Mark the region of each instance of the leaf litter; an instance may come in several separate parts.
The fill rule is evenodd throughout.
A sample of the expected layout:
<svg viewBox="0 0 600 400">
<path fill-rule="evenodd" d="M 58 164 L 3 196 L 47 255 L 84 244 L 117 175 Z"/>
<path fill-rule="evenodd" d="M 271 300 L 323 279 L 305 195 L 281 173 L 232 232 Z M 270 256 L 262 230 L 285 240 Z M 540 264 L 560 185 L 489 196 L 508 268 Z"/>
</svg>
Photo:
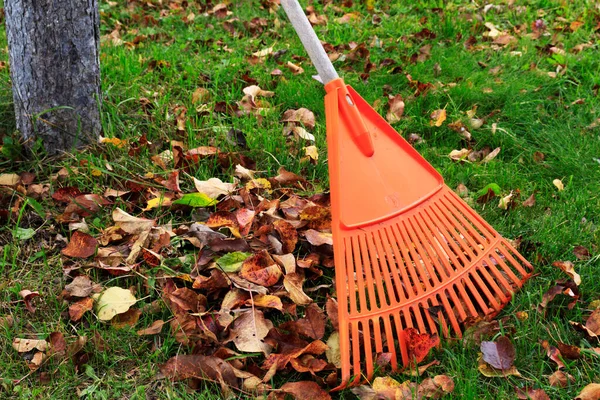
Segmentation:
<svg viewBox="0 0 600 400">
<path fill-rule="evenodd" d="M 218 383 L 225 394 L 234 389 L 272 394 L 271 398 L 284 398 L 286 394 L 301 399 L 326 399 L 325 382 L 335 371 L 339 350 L 336 301 L 329 296 L 331 286 L 314 286 L 319 276 L 332 273 L 329 201 L 296 194 L 308 187 L 305 179 L 282 172 L 273 178 L 256 171 L 256 164 L 242 153 L 226 153 L 212 145 L 188 150 L 178 144 L 150 156 L 165 174 L 144 180 L 138 189 L 126 186 L 106 190 L 103 195 L 81 192 L 78 188 L 58 187 L 51 199 L 64 211 L 54 219 L 75 229 L 61 251 L 65 274 L 71 279 L 60 296 L 68 303 L 68 317 L 74 324 L 92 314 L 114 326 L 134 326 L 141 313 L 149 313 L 150 304 L 136 298 L 129 289 L 105 288 L 90 279 L 90 268 L 105 280 L 131 273 L 153 279 L 156 291 L 170 310 L 169 320 L 158 319 L 137 331 L 140 336 L 158 335 L 168 328 L 187 354 L 177 354 L 160 367 L 163 376 L 175 380 L 207 379 Z M 453 378 L 424 370 L 438 366 L 434 360 L 416 369 L 430 375 L 419 383 L 382 377 L 352 390 L 361 398 L 437 398 L 453 391 Z M 511 341 L 503 335 L 490 342 L 482 340 L 507 328 L 494 321 L 479 321 L 464 339 L 481 343 L 480 372 L 488 377 L 520 376 L 513 364 L 515 356 Z M 47 339 L 16 339 L 12 346 L 19 353 L 35 352 L 22 357 L 32 369 L 38 369 L 53 352 L 65 358 L 85 360 L 81 350 L 87 339 L 66 340 L 59 332 L 52 332 Z M 445 126 L 458 133 L 466 148 L 451 153 L 452 160 L 485 164 L 497 157 L 501 148 L 474 150 L 476 143 L 469 129 L 479 130 L 488 118 L 476 118 L 474 106 L 464 119 Z M 312 131 L 315 127 L 314 113 L 306 109 L 287 110 L 281 119 L 288 140 L 301 142 L 302 155 L 311 164 L 319 161 Z M 234 117 L 249 113 L 259 117 L 273 107 L 266 101 L 275 94 L 249 81 L 239 102 L 224 103 L 224 112 Z M 545 313 L 558 296 L 566 296 L 569 309 L 578 303 L 581 278 L 570 261 L 553 263 L 573 280 L 558 282 L 543 297 L 539 309 Z M 237 180 L 225 175 L 201 181 L 195 178 L 196 193 L 180 191 L 179 172 L 200 161 L 214 162 L 225 169 L 235 167 Z M 520 33 L 487 22 L 482 38 L 468 38 L 465 47 L 468 51 L 480 51 L 485 45 L 495 49 L 510 48 Z M 409 353 L 416 363 L 423 362 L 439 342 L 438 336 L 407 330 Z M 199 217 L 173 225 L 144 217 L 143 211 L 190 212 Z M 113 215 L 113 224 L 98 232 L 85 227 L 85 219 L 116 203 Z M 142 147 L 152 149 L 147 142 L 104 137 L 100 143 L 137 154 Z M 16 174 L 0 174 L 0 186 L 16 188 L 22 183 L 28 192 L 50 195 Z M 212 93 L 200 86 L 190 96 L 198 112 L 213 112 Z M 600 321 L 597 310 L 586 316 L 584 323 L 571 322 L 590 339 L 598 338 Z M 404 118 L 405 100 L 400 94 L 388 97 L 388 121 L 395 124 Z M 580 348 L 559 342 L 548 351 L 551 359 L 578 359 Z M 494 197 L 501 197 L 501 208 L 508 209 L 517 195 L 491 187 L 477 197 L 483 203 Z M 233 27 L 231 6 L 223 2 L 202 11 Z M 142 36 L 125 43 L 124 29 L 117 29 L 102 39 L 114 45 L 135 46 L 145 40 Z M 169 110 L 179 133 L 190 123 L 187 108 L 180 106 Z M 262 41 L 251 56 L 261 63 L 281 53 Z M 440 88 L 438 84 L 420 82 L 406 75 L 415 97 Z M 19 293 L 30 312 L 46 299 L 33 290 Z M 364 45 L 352 44 L 350 53 L 330 55 L 357 61 L 369 51 Z M 550 386 L 565 387 L 573 378 L 560 369 L 550 376 Z M 271 391 L 271 378 L 277 373 L 303 380 L 285 383 L 278 391 Z M 413 61 L 422 63 L 431 56 L 432 45 L 419 43 Z M 353 24 L 359 15 L 334 8 L 341 24 Z M 431 125 L 444 129 L 446 110 L 431 112 Z M 303 72 L 301 59 L 279 63 L 295 75 Z M 578 398 L 597 398 L 598 384 L 591 384 L 582 389 Z M 327 17 L 314 9 L 307 12 L 313 24 L 328 25 Z M 517 397 L 544 398 L 537 388 L 517 390 Z M 531 35 L 540 37 L 550 29 L 540 18 Z M 590 259 L 590 252 L 583 247 L 573 250 L 578 260 Z M 425 29 L 413 36 L 420 40 L 435 38 L 435 33 Z M 186 11 L 180 19 L 187 24 L 202 17 Z M 575 20 L 564 28 L 575 33 L 584 23 Z M 254 26 L 244 25 L 252 35 L 260 30 L 261 21 L 253 21 Z M 70 172 L 60 171 L 53 179 L 61 185 Z M 164 61 L 154 59 L 152 68 L 159 69 L 169 65 Z M 168 2 L 173 10 L 184 10 L 180 2 Z M 535 203 L 534 193 L 522 206 L 532 207 Z M 552 182 L 559 191 L 565 190 L 561 180 Z M 386 366 L 386 354 L 380 354 L 378 360 Z M 152 101 L 139 99 L 142 105 L 149 108 Z M 275 2 L 265 1 L 262 6 L 270 9 Z M 536 162 L 544 162 L 544 155 L 538 152 Z M 558 44 L 552 52 L 565 54 Z M 418 135 L 411 140 L 415 144 L 423 140 Z M 494 8 L 490 4 L 483 9 L 485 14 Z M 157 274 L 153 268 L 167 266 Z"/>
</svg>

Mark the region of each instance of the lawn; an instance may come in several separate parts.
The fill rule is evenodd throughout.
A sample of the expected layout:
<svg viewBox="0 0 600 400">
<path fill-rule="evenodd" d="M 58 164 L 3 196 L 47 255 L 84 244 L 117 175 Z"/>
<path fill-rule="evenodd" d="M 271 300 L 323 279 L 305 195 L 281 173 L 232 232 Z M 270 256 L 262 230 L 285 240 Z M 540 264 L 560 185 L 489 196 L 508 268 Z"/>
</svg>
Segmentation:
<svg viewBox="0 0 600 400">
<path fill-rule="evenodd" d="M 14 128 L 6 36 L 0 32 L 0 139 L 0 175 L 20 174 L 19 183 L 0 185 L 0 398 L 180 399 L 224 397 L 220 381 L 244 383 L 228 395 L 252 399 L 253 388 L 278 389 L 287 382 L 314 381 L 331 389 L 336 373 L 323 351 L 315 354 L 309 369 L 307 354 L 266 378 L 269 363 L 256 340 L 239 343 L 249 314 L 262 330 L 287 324 L 287 331 L 299 330 L 298 320 L 309 321 L 314 314 L 325 330 L 315 335 L 267 336 L 267 342 L 280 349 L 292 336 L 301 343 L 327 342 L 334 328 L 328 318 L 335 291 L 327 222 L 328 175 L 323 85 L 311 77 L 316 73 L 277 0 L 250 0 L 217 4 L 181 0 L 101 2 L 102 141 L 59 158 L 46 158 L 40 150 L 26 157 Z M 443 398 L 515 398 L 528 390 L 541 389 L 551 398 L 575 398 L 588 383 L 600 383 L 600 349 L 598 325 L 585 333 L 578 329 L 600 305 L 600 60 L 597 41 L 600 36 L 600 9 L 590 1 L 501 1 L 489 6 L 457 1 L 394 2 L 349 0 L 313 3 L 309 15 L 339 74 L 440 172 L 447 183 L 533 264 L 536 272 L 486 331 L 477 330 L 487 342 L 506 335 L 515 349 L 514 367 L 520 375 L 485 377 L 478 368 L 480 345 L 445 337 L 423 362 L 440 361 L 418 377 L 381 368 L 379 375 L 416 383 L 442 374 L 453 379 L 454 389 Z M 249 376 L 222 376 L 211 363 L 212 382 L 188 379 L 173 382 L 163 377 L 173 356 L 194 354 L 206 364 L 220 357 Z M 101 288 L 129 288 L 138 302 L 121 320 L 103 321 L 89 298 Z M 276 276 L 253 276 L 254 290 L 239 290 L 248 280 L 230 280 L 251 254 L 259 267 L 269 266 Z M 333 398 L 376 398 L 369 381 L 359 390 L 332 393 Z M 53 349 L 16 351 L 15 338 L 39 340 Z M 207 222 L 218 235 L 189 234 L 194 222 Z M 293 253 L 299 270 L 275 256 L 276 263 L 270 255 Z M 299 218 L 308 206 L 325 214 L 313 219 Z M 150 334 L 137 334 L 158 321 L 167 325 Z M 259 204 L 254 222 L 249 222 L 248 203 Z M 302 107 L 314 112 L 314 120 L 293 111 Z M 558 369 L 571 377 L 555 383 Z M 187 205 L 170 203 L 185 194 Z M 198 190 L 209 196 L 188 196 Z M 73 244 L 78 231 L 82 242 Z"/>
</svg>

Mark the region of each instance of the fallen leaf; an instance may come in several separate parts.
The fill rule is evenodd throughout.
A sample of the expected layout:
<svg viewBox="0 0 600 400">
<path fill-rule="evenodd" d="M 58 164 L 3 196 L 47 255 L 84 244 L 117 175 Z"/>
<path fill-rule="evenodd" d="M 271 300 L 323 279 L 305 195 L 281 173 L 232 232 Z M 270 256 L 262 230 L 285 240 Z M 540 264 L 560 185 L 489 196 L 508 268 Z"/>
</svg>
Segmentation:
<svg viewBox="0 0 600 400">
<path fill-rule="evenodd" d="M 160 368 L 162 375 L 169 379 L 176 381 L 192 378 L 203 379 L 209 379 L 221 384 L 222 389 L 226 390 L 229 387 L 238 387 L 239 383 L 233 368 L 230 364 L 219 358 L 197 354 L 191 355 L 178 355 L 171 358 L 163 365 Z"/>
<path fill-rule="evenodd" d="M 591 254 L 589 250 L 586 247 L 582 246 L 575 246 L 573 250 L 574 255 L 580 260 L 587 260 L 591 258 Z"/>
<path fill-rule="evenodd" d="M 590 383 L 582 389 L 575 399 L 576 400 L 599 400 L 600 398 L 600 384 L 596 383 Z"/>
<path fill-rule="evenodd" d="M 251 306 L 267 308 L 272 308 L 281 311 L 283 310 L 283 304 L 280 298 L 276 296 L 267 294 L 259 294 L 248 300 L 246 302 L 247 305 Z"/>
<path fill-rule="evenodd" d="M 132 234 L 140 234 L 149 231 L 155 224 L 155 220 L 153 220 L 142 218 L 138 218 L 131 215 L 119 208 L 116 208 L 113 212 L 112 216 L 114 221 L 121 229 L 127 233 Z"/>
<path fill-rule="evenodd" d="M 457 161 L 461 161 L 465 160 L 472 151 L 472 150 L 464 148 L 460 150 L 454 150 L 450 152 L 449 157 L 453 160 Z"/>
<path fill-rule="evenodd" d="M 86 297 L 70 305 L 68 311 L 70 320 L 75 322 L 80 320 L 86 312 L 92 310 L 94 304 L 94 300 L 90 297 Z"/>
<path fill-rule="evenodd" d="M 526 389 L 517 388 L 517 398 L 527 400 L 550 400 L 550 398 L 544 390 L 542 389 L 524 388 Z"/>
<path fill-rule="evenodd" d="M 275 285 L 279 280 L 283 274 L 280 267 L 275 262 L 265 249 L 264 250 L 244 260 L 241 268 L 239 272 L 239 276 L 251 282 L 262 286 L 269 287 Z"/>
<path fill-rule="evenodd" d="M 64 288 L 68 295 L 74 297 L 81 297 L 81 298 L 90 296 L 91 294 L 98 286 L 92 282 L 88 276 L 84 275 L 80 275 L 75 277 L 71 283 L 67 284 Z"/>
<path fill-rule="evenodd" d="M 523 207 L 532 207 L 535 205 L 536 201 L 535 196 L 535 192 L 531 194 L 531 196 L 526 199 L 522 204 Z"/>
<path fill-rule="evenodd" d="M 545 340 L 541 342 L 542 346 L 546 351 L 549 358 L 556 363 L 558 368 L 560 369 L 565 367 L 564 363 L 562 361 L 562 356 L 558 348 L 549 344 L 548 341 Z"/>
<path fill-rule="evenodd" d="M 481 356 L 478 360 L 478 371 L 483 375 L 487 377 L 499 377 L 514 376 L 521 377 L 521 375 L 514 365 L 507 369 L 503 370 L 494 368 L 484 361 Z"/>
<path fill-rule="evenodd" d="M 281 120 L 283 122 L 294 122 L 301 123 L 305 126 L 311 129 L 315 128 L 315 116 L 313 112 L 305 108 L 300 108 L 296 110 L 292 109 L 285 111 Z"/>
<path fill-rule="evenodd" d="M 484 361 L 491 365 L 494 369 L 506 370 L 512 367 L 515 357 L 515 350 L 510 340 L 505 336 L 501 336 L 494 342 L 488 342 L 486 341 L 482 342 L 480 348 L 483 355 L 482 357 Z"/>
<path fill-rule="evenodd" d="M 576 285 L 579 286 L 581 283 L 581 279 L 580 275 L 575 272 L 575 267 L 573 263 L 569 261 L 557 261 L 552 264 L 552 265 L 559 268 L 560 269 L 572 278 Z"/>
<path fill-rule="evenodd" d="M 197 207 L 209 207 L 218 204 L 218 201 L 208 196 L 207 194 L 203 193 L 195 192 L 197 193 L 191 193 L 185 194 L 180 198 L 171 202 L 171 204 L 177 204 L 184 205 L 196 208 Z M 160 205 L 169 205 L 163 203 L 161 198 L 157 198 L 149 200 L 145 211 L 159 206 Z"/>
<path fill-rule="evenodd" d="M 430 122 L 430 126 L 433 126 L 440 127 L 446 119 L 446 110 L 444 109 L 439 109 L 434 111 L 433 111 L 430 116 L 431 121 Z"/>
<path fill-rule="evenodd" d="M 292 321 L 295 332 L 299 333 L 301 335 L 317 340 L 323 338 L 325 330 L 326 317 L 324 313 L 315 303 L 311 303 L 306 308 L 304 317 L 296 321 Z"/>
<path fill-rule="evenodd" d="M 155 320 L 151 325 L 146 328 L 141 329 L 137 331 L 137 335 L 141 336 L 148 335 L 153 335 L 158 334 L 161 332 L 163 327 L 165 323 L 165 321 L 161 320 Z"/>
<path fill-rule="evenodd" d="M 62 250 L 60 254 L 70 257 L 83 258 L 87 258 L 93 255 L 96 251 L 98 241 L 93 237 L 88 234 L 84 233 L 80 231 L 75 231 L 71 237 L 71 239 L 67 245 L 67 247 Z"/>
<path fill-rule="evenodd" d="M 234 321 L 230 333 L 229 340 L 233 341 L 239 351 L 248 352 L 261 352 L 268 356 L 272 350 L 272 347 L 263 341 L 273 326 L 271 321 L 264 318 L 264 314 L 259 310 L 253 309 L 241 313 Z"/>
<path fill-rule="evenodd" d="M 334 331 L 329 337 L 326 343 L 328 347 L 326 351 L 326 355 L 328 362 L 332 363 L 337 368 L 341 368 L 342 365 L 341 360 L 341 356 L 339 338 L 339 332 Z"/>
<path fill-rule="evenodd" d="M 293 302 L 298 305 L 306 305 L 311 303 L 312 299 L 307 295 L 303 291 L 302 287 L 304 280 L 303 276 L 298 273 L 291 273 L 284 276 L 283 284 Z"/>
<path fill-rule="evenodd" d="M 499 153 L 501 149 L 500 147 L 497 147 L 486 156 L 485 156 L 481 162 L 483 164 L 485 164 L 494 159 Z"/>
<path fill-rule="evenodd" d="M 563 388 L 568 386 L 569 382 L 575 382 L 575 378 L 569 374 L 562 371 L 562 370 L 558 370 L 548 377 L 550 386 L 555 387 Z"/>
<path fill-rule="evenodd" d="M 431 398 L 436 399 L 444 396 L 445 394 L 453 392 L 455 385 L 453 379 L 446 375 L 438 375 L 432 378 L 427 378 L 421 382 L 417 391 L 417 398 Z"/>
<path fill-rule="evenodd" d="M 213 199 L 217 199 L 220 195 L 226 195 L 234 191 L 236 186 L 235 184 L 222 182 L 219 178 L 211 178 L 206 181 L 201 181 L 193 177 L 194 184 L 196 189 L 199 193 L 204 193 L 209 197 Z"/>
<path fill-rule="evenodd" d="M 386 115 L 386 119 L 388 123 L 392 124 L 398 122 L 401 118 L 404 112 L 405 106 L 402 95 L 398 94 L 394 96 L 389 95 L 388 104 L 389 110 Z"/>
<path fill-rule="evenodd" d="M 35 349 L 42 352 L 48 350 L 49 344 L 46 340 L 30 339 L 19 338 L 15 338 L 12 343 L 12 347 L 19 353 L 27 352 L 31 351 Z"/>
<path fill-rule="evenodd" d="M 557 342 L 557 346 L 562 355 L 565 359 L 574 360 L 579 359 L 581 355 L 581 350 L 579 347 L 571 345 L 566 344 L 561 342 Z"/>
<path fill-rule="evenodd" d="M 200 103 L 204 103 L 210 99 L 210 93 L 207 89 L 200 87 L 193 92 L 192 97 L 192 102 L 193 104 Z"/>
<path fill-rule="evenodd" d="M 35 291 L 31 291 L 26 289 L 19 291 L 19 295 L 23 298 L 25 306 L 29 312 L 33 313 L 35 312 L 35 308 L 32 303 L 32 299 L 40 296 L 39 292 Z"/>
<path fill-rule="evenodd" d="M 111 321 L 112 326 L 117 329 L 121 329 L 127 327 L 132 327 L 136 325 L 142 313 L 142 311 L 138 309 L 130 308 L 129 310 L 123 313 L 117 314 Z"/>
<path fill-rule="evenodd" d="M 280 390 L 287 394 L 291 394 L 297 400 L 331 400 L 331 396 L 322 388 L 321 388 L 317 382 L 311 381 L 300 381 L 298 382 L 288 382 L 281 386 Z"/>
<path fill-rule="evenodd" d="M 101 293 L 95 294 L 91 297 L 96 301 L 96 312 L 99 319 L 103 321 L 109 321 L 116 315 L 126 312 L 137 301 L 134 295 L 129 290 L 118 287 L 111 287 L 106 289 Z"/>
<path fill-rule="evenodd" d="M 20 181 L 20 179 L 21 179 L 19 175 L 14 173 L 2 173 L 4 174 L 0 174 L 0 186 L 4 186 L 13 187 L 17 185 Z"/>
<path fill-rule="evenodd" d="M 558 190 L 559 191 L 563 191 L 564 189 L 564 185 L 560 179 L 554 179 L 552 183 Z"/>
<path fill-rule="evenodd" d="M 303 73 L 304 71 L 305 70 L 301 67 L 289 61 L 288 61 L 286 65 L 286 66 L 294 75 L 298 75 Z"/>
<path fill-rule="evenodd" d="M 538 307 L 538 311 L 542 312 L 555 297 L 560 294 L 564 295 L 572 299 L 568 305 L 568 309 L 572 309 L 578 301 L 579 297 L 579 291 L 577 286 L 573 280 L 569 280 L 562 282 L 557 282 L 557 284 L 549 289 L 542 297 L 542 301 Z"/>
<path fill-rule="evenodd" d="M 431 335 L 427 333 L 420 334 L 419 331 L 413 328 L 408 328 L 403 331 L 403 335 L 405 339 L 408 352 L 408 356 L 411 361 L 414 359 L 417 364 L 424 360 L 432 348 L 440 344 L 440 337 L 436 334 Z"/>
<path fill-rule="evenodd" d="M 333 237 L 331 233 L 321 232 L 313 229 L 309 229 L 303 232 L 305 237 L 309 243 L 315 246 L 320 246 L 325 244 L 329 245 L 333 245 Z"/>
</svg>

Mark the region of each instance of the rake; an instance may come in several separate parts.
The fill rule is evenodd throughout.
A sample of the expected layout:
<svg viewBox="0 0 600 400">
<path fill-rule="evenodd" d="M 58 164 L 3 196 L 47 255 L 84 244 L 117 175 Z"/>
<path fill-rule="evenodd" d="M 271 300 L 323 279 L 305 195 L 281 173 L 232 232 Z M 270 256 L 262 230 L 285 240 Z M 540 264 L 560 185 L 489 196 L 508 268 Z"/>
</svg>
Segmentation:
<svg viewBox="0 0 600 400">
<path fill-rule="evenodd" d="M 409 327 L 425 333 L 460 337 L 465 321 L 494 316 L 509 302 L 513 294 L 533 272 L 531 264 L 445 184 L 440 174 L 421 156 L 364 100 L 338 76 L 297 0 L 280 1 L 317 70 L 326 90 L 325 102 L 336 285 L 339 313 L 342 387 L 356 384 L 373 376 L 376 356 L 387 353 L 393 370 L 412 363 L 407 341 Z"/>
</svg>

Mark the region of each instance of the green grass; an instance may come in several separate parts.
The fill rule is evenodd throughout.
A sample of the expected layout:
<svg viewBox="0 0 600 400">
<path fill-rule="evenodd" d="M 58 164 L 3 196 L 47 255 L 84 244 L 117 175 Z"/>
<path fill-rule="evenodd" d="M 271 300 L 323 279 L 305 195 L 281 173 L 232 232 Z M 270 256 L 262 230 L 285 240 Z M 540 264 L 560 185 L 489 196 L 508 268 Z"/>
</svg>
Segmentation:
<svg viewBox="0 0 600 400">
<path fill-rule="evenodd" d="M 502 210 L 495 199 L 484 205 L 471 201 L 474 208 L 506 238 L 523 237 L 522 253 L 535 264 L 536 273 L 499 316 L 507 317 L 517 351 L 516 365 L 524 378 L 485 378 L 477 370 L 478 348 L 464 348 L 459 341 L 446 341 L 432 356 L 442 362 L 428 371 L 453 377 L 457 387 L 449 398 L 515 398 L 514 386 L 544 388 L 551 398 L 572 398 L 589 382 L 600 382 L 600 357 L 589 355 L 565 365 L 576 381 L 563 389 L 549 387 L 547 377 L 556 369 L 539 344 L 540 340 L 559 341 L 584 347 L 599 346 L 572 329 L 568 321 L 583 322 L 587 304 L 600 298 L 599 246 L 600 242 L 600 128 L 587 128 L 600 117 L 597 13 L 588 1 L 557 2 L 540 0 L 519 2 L 486 12 L 469 2 L 375 2 L 375 11 L 384 18 L 377 26 L 361 1 L 343 12 L 358 11 L 359 19 L 347 25 L 334 21 L 343 14 L 327 7 L 328 25 L 315 27 L 320 38 L 335 46 L 366 42 L 372 62 L 378 65 L 365 83 L 361 78 L 365 61 L 335 61 L 339 74 L 384 115 L 387 110 L 383 86 L 389 85 L 392 94 L 403 94 L 406 106 L 403 119 L 393 126 L 402 134 L 418 133 L 425 141 L 415 147 L 442 174 L 450 188 L 464 183 L 472 195 L 490 183 L 499 184 L 503 197 L 513 190 L 520 190 L 521 201 L 536 192 L 536 206 Z M 184 13 L 159 17 L 159 11 L 132 1 L 132 8 L 102 2 L 102 35 L 109 34 L 120 21 L 122 39 L 128 43 L 141 34 L 149 37 L 134 47 L 103 45 L 101 51 L 103 103 L 102 113 L 103 135 L 136 141 L 143 133 L 156 147 L 134 157 L 112 146 L 98 146 L 58 159 L 41 158 L 31 162 L 0 157 L 0 171 L 35 172 L 38 181 L 49 184 L 51 193 L 60 186 L 77 186 L 83 191 L 102 194 L 106 188 L 123 189 L 125 180 L 140 181 L 148 171 L 165 177 L 166 173 L 149 158 L 170 147 L 170 140 L 181 140 L 189 149 L 207 144 L 234 151 L 225 134 L 231 127 L 246 133 L 250 157 L 257 161 L 257 169 L 274 176 L 280 165 L 315 182 L 315 191 L 328 190 L 323 87 L 310 76 L 316 73 L 281 9 L 273 15 L 256 0 L 230 6 L 236 37 L 223 28 L 223 20 L 204 15 L 192 1 Z M 58 297 L 67 280 L 63 275 L 57 233 L 68 238 L 68 228 L 36 214 L 30 206 L 21 206 L 20 227 L 39 229 L 33 240 L 14 240 L 15 224 L 0 225 L 0 317 L 10 315 L 16 319 L 12 327 L 0 326 L 0 398 L 75 398 L 83 391 L 92 399 L 131 398 L 220 398 L 216 386 L 207 385 L 196 394 L 184 384 L 155 380 L 159 365 L 175 354 L 187 352 L 166 329 L 153 339 L 137 336 L 134 329 L 115 330 L 87 314 L 81 323 L 73 324 L 64 315 L 68 307 Z M 11 346 L 13 338 L 35 333 L 42 339 L 55 330 L 70 338 L 87 335 L 90 362 L 79 372 L 72 362 L 50 362 L 43 370 L 51 374 L 49 382 L 41 382 L 39 372 L 32 374 Z M 261 117 L 198 113 L 191 94 L 200 86 L 210 91 L 209 104 L 240 101 L 246 75 L 256 80 L 262 89 L 275 91 L 268 114 Z M 316 165 L 301 163 L 297 150 L 302 144 L 285 141 L 280 120 L 285 109 L 308 107 L 318 118 L 314 132 L 321 157 Z M 571 259 L 582 278 L 580 303 L 573 310 L 553 306 L 545 317 L 535 311 L 545 291 L 563 274 L 551 262 Z M 446 157 L 452 150 L 470 146 L 446 125 L 459 119 L 468 125 L 467 111 L 476 106 L 479 119 L 488 116 L 482 128 L 472 130 L 474 149 L 502 147 L 499 156 L 489 163 L 458 163 Z M 15 139 L 8 67 L 0 70 L 0 137 Z M 494 50 L 482 37 L 487 21 L 517 37 L 516 43 Z M 203 180 L 215 176 L 231 180 L 231 171 L 222 173 L 213 161 L 196 164 L 187 173 Z M 120 200 L 88 219 L 93 235 L 112 224 L 111 210 L 127 205 Z M 275 51 L 288 50 L 277 62 L 271 58 L 255 65 L 247 61 L 252 53 L 271 46 Z M 21 289 L 38 290 L 41 296 L 34 314 L 28 313 L 17 294 Z M 549 34 L 536 39 L 512 32 L 516 27 L 530 33 L 533 21 L 543 18 Z M 151 210 L 144 216 L 177 223 L 191 222 L 191 216 Z M 436 86 L 428 94 L 416 97 L 405 75 Z M 111 283 L 144 291 L 144 281 L 135 276 L 114 279 Z M 176 106 L 187 107 L 186 132 L 177 133 L 174 112 Z M 429 126 L 431 111 L 445 108 L 449 117 L 441 128 Z M 243 24 L 255 17 L 265 18 L 267 25 L 261 34 L 249 32 Z M 410 57 L 426 44 L 431 44 L 431 57 L 424 62 L 410 63 Z M 62 167 L 79 169 L 60 184 L 49 178 Z M 579 262 L 572 253 L 575 245 L 588 247 L 593 258 Z M 294 76 L 284 67 L 287 60 L 303 66 L 305 73 Z M 138 15 L 153 15 L 159 24 L 146 26 L 135 21 Z M 17 195 L 1 197 L 0 209 L 17 205 Z M 392 58 L 404 72 L 392 74 L 393 66 L 378 66 L 385 58 Z M 413 36 L 426 27 L 438 36 L 434 39 L 418 39 Z M 5 33 L 2 28 L 0 61 L 8 61 Z M 472 34 L 481 50 L 467 50 L 463 44 Z M 62 212 L 49 200 L 41 205 L 54 216 Z M 550 55 L 546 50 L 550 45 L 564 48 L 565 55 Z M 157 317 L 143 314 L 137 327 L 146 326 Z M 529 319 L 521 322 L 513 316 L 516 311 L 528 311 Z M 191 179 L 181 176 L 183 192 L 192 190 Z M 196 21 L 186 25 L 181 18 L 193 11 Z M 554 78 L 547 74 L 556 70 L 558 63 L 567 69 Z M 559 193 L 551 181 L 561 179 L 566 188 Z M 577 19 L 584 24 L 573 33 L 568 25 Z M 587 42 L 592 46 L 575 54 L 574 47 Z M 91 271 L 92 276 L 106 284 L 107 276 Z M 147 304 L 159 295 L 149 287 Z M 271 77 L 270 72 L 279 67 L 284 77 Z M 545 155 L 543 163 L 533 160 L 537 151 Z M 144 109 L 139 98 L 147 98 L 152 106 Z M 490 69 L 501 66 L 499 74 L 491 75 Z M 371 47 L 376 36 L 383 45 Z M 105 344 L 93 340 L 96 331 Z M 340 398 L 354 398 L 348 390 Z M 319 15 L 324 7 L 314 4 Z"/>
</svg>

